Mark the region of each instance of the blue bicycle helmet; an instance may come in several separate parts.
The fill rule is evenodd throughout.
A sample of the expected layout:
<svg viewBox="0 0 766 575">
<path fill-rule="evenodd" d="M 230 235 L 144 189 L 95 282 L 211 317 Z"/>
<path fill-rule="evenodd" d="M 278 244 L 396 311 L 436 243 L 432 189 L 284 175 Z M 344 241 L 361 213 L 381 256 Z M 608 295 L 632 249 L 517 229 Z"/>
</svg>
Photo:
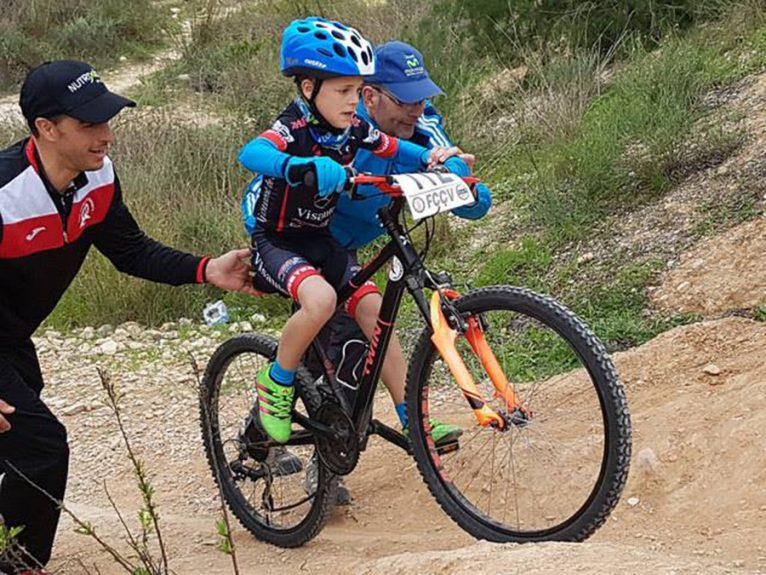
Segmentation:
<svg viewBox="0 0 766 575">
<path fill-rule="evenodd" d="M 317 17 L 309 17 L 301 20 L 295 20 L 284 30 L 280 54 L 280 70 L 286 76 L 305 75 L 322 79 L 340 76 L 369 76 L 375 73 L 374 53 L 371 44 L 360 35 L 358 31 L 341 23 Z"/>
</svg>

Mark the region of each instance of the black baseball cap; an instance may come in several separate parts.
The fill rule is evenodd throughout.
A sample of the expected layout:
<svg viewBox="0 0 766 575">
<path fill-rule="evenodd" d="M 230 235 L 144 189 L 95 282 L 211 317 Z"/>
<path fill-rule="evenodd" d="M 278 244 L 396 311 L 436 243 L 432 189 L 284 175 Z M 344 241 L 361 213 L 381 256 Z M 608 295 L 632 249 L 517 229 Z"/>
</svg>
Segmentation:
<svg viewBox="0 0 766 575">
<path fill-rule="evenodd" d="M 107 122 L 126 106 L 136 106 L 135 102 L 129 99 L 110 92 L 102 81 L 98 73 L 87 63 L 74 60 L 59 60 L 45 63 L 29 71 L 22 86 L 19 101 L 23 115 L 31 125 L 38 116 L 48 118 L 64 114 L 84 122 L 97 124 Z"/>
</svg>

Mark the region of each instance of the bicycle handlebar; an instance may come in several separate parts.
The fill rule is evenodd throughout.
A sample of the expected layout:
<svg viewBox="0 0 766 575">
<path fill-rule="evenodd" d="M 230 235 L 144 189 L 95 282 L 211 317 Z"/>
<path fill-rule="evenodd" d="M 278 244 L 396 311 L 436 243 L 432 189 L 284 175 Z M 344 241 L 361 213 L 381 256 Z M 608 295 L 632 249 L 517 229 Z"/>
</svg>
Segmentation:
<svg viewBox="0 0 766 575">
<path fill-rule="evenodd" d="M 374 185 L 384 193 L 389 196 L 394 197 L 400 197 L 402 194 L 401 188 L 396 184 L 394 179 L 391 175 L 386 176 L 376 175 L 365 173 L 358 173 L 354 168 L 346 166 L 345 169 L 347 176 L 347 181 L 344 189 L 353 200 L 355 197 L 354 190 L 357 185 Z M 309 189 L 315 189 L 317 185 L 317 177 L 313 164 L 301 164 L 290 169 L 289 180 L 300 182 Z M 472 188 L 481 179 L 471 176 L 462 178 Z"/>
</svg>

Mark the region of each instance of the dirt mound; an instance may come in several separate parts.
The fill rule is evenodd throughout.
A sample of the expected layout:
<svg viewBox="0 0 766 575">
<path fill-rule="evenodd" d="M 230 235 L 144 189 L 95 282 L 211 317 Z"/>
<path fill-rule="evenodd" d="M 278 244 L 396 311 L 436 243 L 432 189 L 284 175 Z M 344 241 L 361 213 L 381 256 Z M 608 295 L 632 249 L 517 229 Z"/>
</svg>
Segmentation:
<svg viewBox="0 0 766 575">
<path fill-rule="evenodd" d="M 731 573 L 729 569 L 715 565 L 710 561 L 702 558 L 651 551 L 625 545 L 606 543 L 590 543 L 585 545 L 568 543 L 548 543 L 533 545 L 497 545 L 481 542 L 464 548 L 444 552 L 408 553 L 384 558 L 373 562 L 359 573 L 366 575 L 384 573 L 391 575 L 407 575 L 414 573 L 425 575 L 473 575 L 477 573 L 493 573 L 535 575 L 549 575 L 563 573 L 587 573 L 593 575 L 612 575 L 618 570 L 635 575 L 655 575 L 659 573 L 705 573 L 713 575 Z"/>
<path fill-rule="evenodd" d="M 677 265 L 673 265 L 663 278 L 662 283 L 651 295 L 652 304 L 661 311 L 672 313 L 699 313 L 710 317 L 732 310 L 752 308 L 766 301 L 766 221 L 761 217 L 705 240 L 681 255 Z M 766 197 L 763 193 L 764 172 L 766 163 L 766 73 L 748 78 L 718 95 L 726 102 L 726 106 L 742 116 L 748 136 L 746 144 L 713 172 L 696 174 L 680 190 L 690 186 L 711 203 L 710 216 L 717 219 L 726 217 L 725 203 L 737 195 L 747 198 L 757 192 L 762 195 L 752 209 L 763 212 Z M 669 215 L 680 221 L 699 225 L 701 212 L 695 207 L 696 217 L 689 219 L 687 208 L 686 215 L 676 210 L 669 210 Z M 672 192 L 668 198 L 676 196 L 679 192 Z M 715 212 L 719 204 L 721 214 Z"/>
<path fill-rule="evenodd" d="M 705 240 L 690 251 L 681 256 L 679 264 L 667 273 L 662 284 L 651 296 L 652 304 L 661 311 L 672 313 L 695 313 L 710 316 L 731 310 L 750 309 L 766 302 L 766 219 L 760 218 L 740 225 L 723 234 Z"/>
<path fill-rule="evenodd" d="M 490 545 L 476 542 L 454 525 L 432 500 L 407 454 L 375 438 L 348 482 L 355 500 L 350 507 L 339 509 L 317 539 L 302 548 L 286 551 L 261 544 L 237 525 L 235 535 L 242 573 L 296 573 L 330 571 L 339 575 L 349 573 L 490 573 L 494 572 L 685 573 L 766 572 L 766 430 L 766 324 L 739 318 L 730 318 L 677 328 L 634 350 L 618 354 L 615 359 L 628 393 L 634 428 L 634 461 L 624 496 L 608 522 L 585 544 Z M 216 496 L 200 445 L 193 377 L 185 355 L 185 348 L 197 349 L 202 362 L 217 342 L 205 334 L 180 343 L 172 333 L 167 341 L 155 333 L 147 345 L 155 350 L 146 356 L 129 356 L 134 344 L 108 358 L 101 354 L 72 352 L 80 345 L 66 340 L 40 341 L 42 360 L 49 384 L 45 394 L 68 427 L 72 450 L 72 472 L 67 501 L 80 516 L 94 523 L 103 537 L 120 545 L 120 525 L 103 492 L 104 483 L 130 522 L 139 506 L 134 481 L 125 460 L 112 416 L 98 404 L 100 393 L 93 363 L 109 364 L 125 395 L 125 417 L 137 450 L 152 470 L 173 568 L 179 573 L 232 573 L 228 559 L 215 549 Z M 65 518 L 60 527 L 53 566 L 57 573 L 83 573 L 79 562 L 98 565 L 102 574 L 121 572 L 88 538 L 73 533 L 73 523 Z M 381 419 L 394 420 L 386 397 L 380 397 Z"/>
</svg>

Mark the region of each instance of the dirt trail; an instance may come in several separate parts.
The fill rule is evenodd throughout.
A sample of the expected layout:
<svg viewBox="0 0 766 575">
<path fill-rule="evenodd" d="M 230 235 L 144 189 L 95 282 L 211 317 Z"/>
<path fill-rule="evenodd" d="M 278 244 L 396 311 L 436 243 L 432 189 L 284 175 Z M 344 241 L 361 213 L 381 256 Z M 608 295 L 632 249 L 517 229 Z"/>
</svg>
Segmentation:
<svg viewBox="0 0 766 575">
<path fill-rule="evenodd" d="M 142 62 L 127 63 L 111 70 L 107 70 L 102 73 L 103 80 L 110 90 L 121 94 L 125 93 L 133 87 L 139 84 L 142 78 L 162 69 L 170 62 L 179 58 L 180 54 L 174 49 L 167 49 L 156 55 L 152 59 Z M 24 124 L 18 102 L 18 93 L 0 98 L 0 124 Z"/>
<path fill-rule="evenodd" d="M 576 573 L 766 573 L 766 422 L 766 324 L 739 318 L 730 318 L 677 328 L 634 350 L 614 357 L 628 392 L 634 427 L 634 461 L 623 499 L 605 526 L 585 544 L 494 545 L 474 542 L 444 515 L 425 489 L 412 461 L 402 452 L 376 439 L 347 483 L 355 496 L 352 506 L 339 509 L 317 539 L 303 548 L 285 551 L 258 542 L 237 525 L 235 539 L 244 573 L 301 573 L 305 572 L 364 573 Z M 139 450 L 155 474 L 155 483 L 174 567 L 178 573 L 231 573 L 227 558 L 215 550 L 215 493 L 200 445 L 192 377 L 183 357 L 168 357 L 142 363 L 112 364 L 116 379 L 127 393 L 126 422 Z M 120 528 L 103 492 L 103 480 L 120 507 L 131 517 L 138 506 L 134 483 L 122 454 L 115 426 L 106 408 L 97 408 L 98 382 L 91 360 L 74 363 L 66 345 L 42 342 L 41 356 L 49 381 L 47 397 L 68 426 L 73 453 L 72 474 L 67 500 L 77 514 L 99 526 L 99 531 L 113 541 L 119 541 Z M 62 521 L 56 551 L 58 573 L 79 573 L 75 560 L 97 563 L 103 574 L 120 572 L 88 539 L 74 533 L 69 519 Z M 392 419 L 387 400 L 381 397 L 382 417 Z M 649 466 L 646 449 L 651 449 L 658 463 Z M 74 402 L 85 402 L 81 409 L 71 409 Z"/>
<path fill-rule="evenodd" d="M 104 82 L 110 90 L 119 94 L 124 94 L 134 87 L 141 83 L 142 79 L 165 68 L 168 64 L 181 58 L 182 54 L 176 46 L 161 50 L 148 60 L 135 62 L 131 61 L 122 62 L 109 69 L 99 69 Z M 19 94 L 16 92 L 12 94 L 0 97 L 0 125 L 24 125 L 24 120 L 19 107 Z M 178 40 L 182 42 L 188 42 L 191 37 L 192 22 L 189 18 L 181 22 Z M 226 15 L 239 9 L 239 7 L 227 7 L 220 11 L 220 15 Z M 173 44 L 180 43 L 174 40 Z"/>
</svg>

